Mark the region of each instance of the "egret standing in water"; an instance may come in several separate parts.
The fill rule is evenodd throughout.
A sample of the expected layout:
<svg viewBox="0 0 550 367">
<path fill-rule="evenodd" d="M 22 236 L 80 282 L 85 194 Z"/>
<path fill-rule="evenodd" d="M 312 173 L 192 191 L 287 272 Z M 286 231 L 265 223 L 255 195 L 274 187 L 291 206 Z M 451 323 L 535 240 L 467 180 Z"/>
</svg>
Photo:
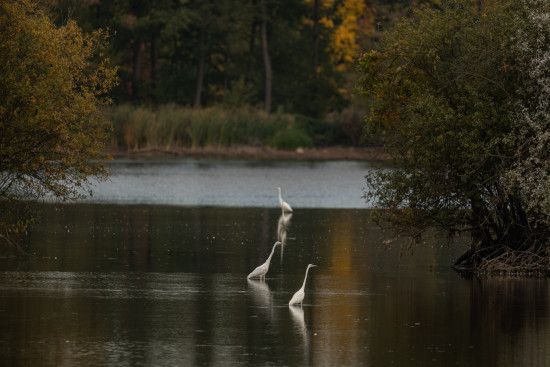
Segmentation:
<svg viewBox="0 0 550 367">
<path fill-rule="evenodd" d="M 305 291 L 304 291 L 307 279 L 309 269 L 312 267 L 316 267 L 318 265 L 309 264 L 306 270 L 304 281 L 302 287 L 294 294 L 289 303 L 289 305 L 298 304 L 299 302 L 301 306 L 305 295 Z"/>
<path fill-rule="evenodd" d="M 279 202 L 281 206 L 283 213 L 286 212 L 291 212 L 293 211 L 290 205 L 282 199 L 281 193 L 281 189 L 280 187 L 276 187 L 276 188 L 278 191 Z"/>
<path fill-rule="evenodd" d="M 269 269 L 271 259 L 274 253 L 275 249 L 277 245 L 284 245 L 284 243 L 277 241 L 275 243 L 269 256 L 265 263 L 259 266 L 254 270 L 247 276 L 247 279 L 255 278 L 259 277 L 261 279 L 265 279 L 265 275 L 266 275 Z"/>
</svg>

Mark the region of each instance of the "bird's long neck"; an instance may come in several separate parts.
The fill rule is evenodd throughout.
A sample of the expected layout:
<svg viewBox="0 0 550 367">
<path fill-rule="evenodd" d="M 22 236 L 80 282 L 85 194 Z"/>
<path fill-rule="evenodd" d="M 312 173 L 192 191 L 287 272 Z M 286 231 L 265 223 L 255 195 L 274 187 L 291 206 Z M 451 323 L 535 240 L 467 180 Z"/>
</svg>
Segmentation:
<svg viewBox="0 0 550 367">
<path fill-rule="evenodd" d="M 310 268 L 308 265 L 308 269 L 307 267 L 304 280 L 302 287 L 302 289 L 305 289 L 305 287 L 307 279 L 308 273 Z"/>
<path fill-rule="evenodd" d="M 276 243 L 273 247 L 271 252 L 267 260 L 268 265 L 269 264 L 274 253 L 275 249 L 277 245 Z"/>
<path fill-rule="evenodd" d="M 281 191 L 282 190 L 278 189 L 278 196 L 280 204 L 282 205 L 283 199 L 282 201 Z"/>
</svg>

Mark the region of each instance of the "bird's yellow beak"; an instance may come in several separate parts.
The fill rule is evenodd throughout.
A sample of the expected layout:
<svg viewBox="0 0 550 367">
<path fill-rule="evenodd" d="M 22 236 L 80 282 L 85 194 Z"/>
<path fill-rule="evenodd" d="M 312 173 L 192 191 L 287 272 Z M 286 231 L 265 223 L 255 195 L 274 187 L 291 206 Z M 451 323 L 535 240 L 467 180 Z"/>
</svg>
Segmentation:
<svg viewBox="0 0 550 367">
<path fill-rule="evenodd" d="M 279 243 L 282 245 L 286 245 L 286 243 L 281 243 L 283 242 Z"/>
<path fill-rule="evenodd" d="M 318 267 L 318 265 L 312 265 L 312 267 Z"/>
</svg>

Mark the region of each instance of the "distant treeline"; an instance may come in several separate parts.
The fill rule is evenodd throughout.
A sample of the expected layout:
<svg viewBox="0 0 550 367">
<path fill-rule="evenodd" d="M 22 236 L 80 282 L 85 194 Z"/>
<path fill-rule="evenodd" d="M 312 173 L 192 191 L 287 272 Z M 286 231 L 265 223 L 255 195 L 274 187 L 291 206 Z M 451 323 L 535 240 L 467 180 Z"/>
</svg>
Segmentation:
<svg viewBox="0 0 550 367">
<path fill-rule="evenodd" d="M 321 119 L 332 111 L 339 111 L 353 104 L 356 77 L 355 56 L 370 47 L 378 36 L 378 31 L 408 11 L 420 1 L 386 0 L 192 0 L 185 1 L 163 0 L 146 1 L 136 0 L 84 1 L 52 0 L 45 3 L 50 5 L 50 12 L 60 25 L 73 18 L 86 33 L 99 28 L 108 30 L 111 35 L 111 46 L 105 53 L 118 68 L 119 84 L 111 93 L 115 104 L 150 105 L 154 106 L 172 104 L 197 108 L 219 106 L 230 108 L 248 105 L 271 112 L 280 111 Z"/>
</svg>

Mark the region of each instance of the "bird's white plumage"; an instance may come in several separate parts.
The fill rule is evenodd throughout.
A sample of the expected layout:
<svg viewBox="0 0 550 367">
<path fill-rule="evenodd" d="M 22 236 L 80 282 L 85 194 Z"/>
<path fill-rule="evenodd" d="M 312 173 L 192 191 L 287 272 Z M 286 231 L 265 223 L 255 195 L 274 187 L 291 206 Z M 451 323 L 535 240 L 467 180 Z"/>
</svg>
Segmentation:
<svg viewBox="0 0 550 367">
<path fill-rule="evenodd" d="M 285 212 L 291 212 L 293 211 L 290 205 L 282 199 L 281 192 L 281 188 L 279 187 L 275 188 L 278 190 L 278 196 L 280 205 L 284 213 Z"/>
<path fill-rule="evenodd" d="M 302 288 L 295 293 L 289 302 L 289 305 L 297 304 L 299 303 L 303 303 L 303 300 L 305 296 L 305 292 Z"/>
<path fill-rule="evenodd" d="M 282 203 L 282 207 L 284 212 L 291 212 L 293 211 L 291 207 L 287 202 L 283 201 Z"/>
<path fill-rule="evenodd" d="M 260 277 L 258 278 L 264 278 L 267 273 L 269 269 L 271 259 L 274 253 L 276 246 L 282 244 L 281 242 L 277 241 L 274 245 L 270 254 L 266 262 L 259 266 L 250 273 L 247 277 L 248 279 Z"/>
<path fill-rule="evenodd" d="M 305 287 L 307 279 L 309 269 L 312 267 L 316 267 L 318 265 L 310 264 L 309 264 L 306 270 L 304 281 L 302 286 L 293 296 L 289 302 L 289 305 L 298 304 L 298 303 L 302 304 L 305 294 Z"/>
</svg>

